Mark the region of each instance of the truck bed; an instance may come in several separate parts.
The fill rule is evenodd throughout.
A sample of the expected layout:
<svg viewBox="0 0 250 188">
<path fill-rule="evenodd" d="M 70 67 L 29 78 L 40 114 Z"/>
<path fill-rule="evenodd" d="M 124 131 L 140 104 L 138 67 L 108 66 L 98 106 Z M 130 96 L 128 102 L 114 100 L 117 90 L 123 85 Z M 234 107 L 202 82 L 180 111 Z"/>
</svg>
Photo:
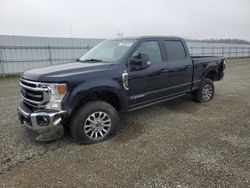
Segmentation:
<svg viewBox="0 0 250 188">
<path fill-rule="evenodd" d="M 225 69 L 225 65 L 222 60 L 223 60 L 226 58 L 222 56 L 191 56 L 192 62 L 193 60 L 194 70 L 194 80 L 197 80 L 203 76 L 199 73 L 203 72 L 199 70 L 203 68 L 201 67 L 205 67 L 212 66 L 217 67 L 216 70 L 216 74 L 214 75 L 214 79 L 215 81 L 220 80 L 223 76 L 224 75 L 223 70 Z"/>
</svg>

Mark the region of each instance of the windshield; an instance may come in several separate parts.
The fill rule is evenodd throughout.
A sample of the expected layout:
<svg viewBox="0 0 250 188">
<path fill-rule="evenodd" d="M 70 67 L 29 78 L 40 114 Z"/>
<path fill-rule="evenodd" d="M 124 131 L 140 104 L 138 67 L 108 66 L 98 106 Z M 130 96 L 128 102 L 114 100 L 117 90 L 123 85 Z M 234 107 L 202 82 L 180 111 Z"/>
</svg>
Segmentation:
<svg viewBox="0 0 250 188">
<path fill-rule="evenodd" d="M 102 42 L 90 50 L 81 57 L 78 59 L 81 61 L 94 61 L 113 62 L 117 61 L 120 59 L 126 54 L 135 41 L 136 40 L 107 40 Z"/>
</svg>

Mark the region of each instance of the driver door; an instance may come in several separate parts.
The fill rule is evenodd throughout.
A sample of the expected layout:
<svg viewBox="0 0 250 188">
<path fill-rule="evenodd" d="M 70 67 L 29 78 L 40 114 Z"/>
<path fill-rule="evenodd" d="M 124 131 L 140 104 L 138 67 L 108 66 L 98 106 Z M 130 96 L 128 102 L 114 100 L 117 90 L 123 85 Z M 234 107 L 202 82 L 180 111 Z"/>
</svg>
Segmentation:
<svg viewBox="0 0 250 188">
<path fill-rule="evenodd" d="M 143 41 L 138 47 L 132 55 L 137 57 L 138 53 L 145 53 L 148 57 L 151 65 L 149 67 L 142 70 L 130 71 L 128 73 L 128 83 L 129 87 L 128 94 L 128 107 L 131 108 L 135 107 L 138 105 L 142 105 L 148 102 L 152 102 L 163 96 L 164 88 L 167 87 L 167 63 L 163 61 L 161 49 L 157 40 L 151 40 L 149 41 Z"/>
</svg>

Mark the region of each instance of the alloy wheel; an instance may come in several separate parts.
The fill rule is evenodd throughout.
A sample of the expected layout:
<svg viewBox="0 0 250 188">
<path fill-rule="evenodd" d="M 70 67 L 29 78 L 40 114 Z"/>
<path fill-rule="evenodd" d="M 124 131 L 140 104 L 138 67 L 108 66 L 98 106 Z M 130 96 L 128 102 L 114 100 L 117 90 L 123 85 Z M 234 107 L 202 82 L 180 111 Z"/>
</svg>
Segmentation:
<svg viewBox="0 0 250 188">
<path fill-rule="evenodd" d="M 91 139 L 94 140 L 98 140 L 103 138 L 109 133 L 111 126 L 111 119 L 109 115 L 107 113 L 103 112 L 95 112 L 90 115 L 89 115 L 84 124 L 84 131 L 86 135 L 87 136 Z"/>
<path fill-rule="evenodd" d="M 211 84 L 207 83 L 206 86 L 205 84 L 202 90 L 202 96 L 204 100 L 205 101 L 206 101 L 210 100 L 213 94 L 213 88 Z"/>
</svg>

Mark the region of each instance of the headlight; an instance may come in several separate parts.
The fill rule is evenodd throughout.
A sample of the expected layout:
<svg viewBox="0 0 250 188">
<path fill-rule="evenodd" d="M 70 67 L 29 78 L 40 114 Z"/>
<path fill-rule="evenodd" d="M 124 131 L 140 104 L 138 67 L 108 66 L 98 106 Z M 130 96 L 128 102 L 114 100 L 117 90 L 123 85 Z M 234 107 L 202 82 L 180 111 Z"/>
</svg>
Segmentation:
<svg viewBox="0 0 250 188">
<path fill-rule="evenodd" d="M 48 109 L 61 110 L 61 102 L 67 91 L 67 89 L 66 84 L 47 84 L 47 86 L 49 89 L 49 94 L 50 100 L 49 98 L 49 103 L 47 103 L 45 108 Z"/>
</svg>

